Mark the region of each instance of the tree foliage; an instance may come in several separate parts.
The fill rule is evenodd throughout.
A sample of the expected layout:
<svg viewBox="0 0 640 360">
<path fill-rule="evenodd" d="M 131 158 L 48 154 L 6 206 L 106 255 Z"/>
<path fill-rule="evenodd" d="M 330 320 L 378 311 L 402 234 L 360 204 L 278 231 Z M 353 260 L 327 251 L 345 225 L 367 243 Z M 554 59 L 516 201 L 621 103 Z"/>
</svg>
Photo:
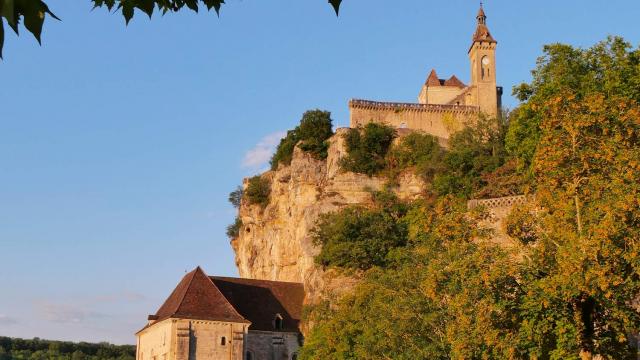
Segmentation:
<svg viewBox="0 0 640 360">
<path fill-rule="evenodd" d="M 386 157 L 391 178 L 398 172 L 413 167 L 416 174 L 422 177 L 429 183 L 436 174 L 443 171 L 443 159 L 446 152 L 440 145 L 437 138 L 428 134 L 417 132 L 414 132 L 404 137 L 395 145 L 390 149 Z"/>
<path fill-rule="evenodd" d="M 519 159 L 521 166 L 528 169 L 532 161 L 540 136 L 540 125 L 544 111 L 543 110 L 549 100 L 569 90 L 580 100 L 594 93 L 620 96 L 640 101 L 640 49 L 632 50 L 630 44 L 618 37 L 612 37 L 587 49 L 582 49 L 563 44 L 553 44 L 544 46 L 544 55 L 538 59 L 536 70 L 532 71 L 533 79 L 531 83 L 524 83 L 514 87 L 514 95 L 524 102 L 512 113 L 508 134 L 506 138 L 506 147 L 509 153 Z"/>
<path fill-rule="evenodd" d="M 333 306 L 310 311 L 308 320 L 320 320 L 306 339 L 300 359 L 455 359 L 509 358 L 515 351 L 513 342 L 517 320 L 512 310 L 518 293 L 513 264 L 500 248 L 483 243 L 476 243 L 472 239 L 487 236 L 478 226 L 474 216 L 466 213 L 463 204 L 451 198 L 444 198 L 435 204 L 425 203 L 415 207 L 405 215 L 409 246 L 395 249 L 387 268 L 374 268 L 367 273 L 365 280 Z"/>
<path fill-rule="evenodd" d="M 478 192 L 487 185 L 481 176 L 494 171 L 504 164 L 506 157 L 506 153 L 504 149 L 504 137 L 505 127 L 498 119 L 481 117 L 477 121 L 452 135 L 449 141 L 449 148 L 443 159 L 444 169 L 434 177 L 433 185 L 435 192 L 441 195 L 452 194 L 469 198 L 474 192 Z"/>
<path fill-rule="evenodd" d="M 143 12 L 151 18 L 155 10 L 164 14 L 182 11 L 185 7 L 197 13 L 202 8 L 206 8 L 209 12 L 212 8 L 218 15 L 225 0 L 90 0 L 95 8 L 105 7 L 110 11 L 120 9 L 127 25 L 134 16 L 136 9 Z M 2 52 L 4 41 L 4 27 L 2 19 L 4 18 L 15 33 L 19 33 L 19 24 L 22 19 L 26 29 L 33 34 L 40 44 L 43 24 L 47 14 L 58 20 L 61 20 L 51 12 L 45 2 L 41 0 L 0 0 L 0 58 L 2 58 Z M 338 16 L 341 0 L 328 0 Z"/>
<path fill-rule="evenodd" d="M 303 114 L 299 125 L 295 129 L 288 131 L 286 137 L 281 140 L 275 152 L 270 161 L 272 170 L 276 170 L 279 164 L 289 165 L 292 159 L 294 150 L 296 146 L 318 159 L 326 159 L 328 148 L 327 140 L 333 135 L 331 113 L 327 111 L 315 110 L 309 110 Z"/>
<path fill-rule="evenodd" d="M 345 136 L 347 155 L 341 159 L 341 167 L 346 170 L 358 173 L 363 173 L 372 176 L 382 171 L 387 166 L 386 157 L 388 151 L 396 134 L 394 128 L 386 125 L 371 122 L 360 128 L 349 129 Z"/>
<path fill-rule="evenodd" d="M 237 209 L 240 207 L 242 198 L 244 192 L 242 186 L 238 186 L 236 189 L 229 194 L 228 201 Z"/>
<path fill-rule="evenodd" d="M 271 191 L 271 184 L 270 180 L 264 177 L 258 175 L 249 179 L 247 187 L 244 195 L 250 205 L 259 205 L 264 208 L 268 204 Z"/>
<path fill-rule="evenodd" d="M 532 82 L 519 88 L 523 103 L 514 113 L 506 142 L 513 147 L 517 138 L 523 152 L 501 150 L 502 136 L 485 133 L 492 127 L 471 128 L 453 137 L 441 172 L 435 172 L 434 187 L 446 176 L 453 176 L 438 197 L 411 205 L 398 222 L 406 226 L 404 245 L 386 252 L 384 262 L 370 268 L 352 293 L 309 313 L 308 320 L 317 323 L 307 338 L 301 353 L 301 359 L 581 359 L 635 359 L 637 352 L 628 338 L 640 329 L 640 314 L 636 306 L 640 291 L 640 115 L 637 51 L 629 51 L 623 40 L 613 38 L 584 51 L 561 45 L 544 48 L 552 57 L 540 61 Z M 486 214 L 465 211 L 461 198 L 444 194 L 510 194 L 525 185 L 530 185 L 529 203 L 515 208 L 503 223 L 506 232 L 519 242 L 512 253 L 485 240 L 491 236 L 481 226 Z M 375 235 L 356 231 L 362 242 Z"/>
<path fill-rule="evenodd" d="M 84 342 L 76 343 L 70 342 L 45 340 L 37 338 L 31 339 L 24 339 L 4 337 L 0 337 L 0 360 L 43 360 L 47 359 L 56 360 L 134 360 L 136 355 L 136 349 L 134 345 L 114 345 L 107 343 L 88 343 Z"/>
<path fill-rule="evenodd" d="M 243 224 L 242 219 L 238 216 L 237 216 L 232 224 L 228 225 L 226 229 L 226 234 L 229 239 L 234 239 L 238 237 L 240 233 L 241 228 Z"/>
<path fill-rule="evenodd" d="M 348 207 L 337 212 L 322 215 L 312 233 L 314 244 L 321 246 L 321 252 L 314 258 L 319 265 L 345 268 L 366 270 L 374 266 L 385 266 L 388 261 L 387 256 L 391 250 L 406 245 L 407 237 L 407 229 L 402 219 L 407 210 L 407 205 L 399 201 L 391 192 L 374 193 L 375 206 L 371 208 L 360 206 Z"/>
</svg>

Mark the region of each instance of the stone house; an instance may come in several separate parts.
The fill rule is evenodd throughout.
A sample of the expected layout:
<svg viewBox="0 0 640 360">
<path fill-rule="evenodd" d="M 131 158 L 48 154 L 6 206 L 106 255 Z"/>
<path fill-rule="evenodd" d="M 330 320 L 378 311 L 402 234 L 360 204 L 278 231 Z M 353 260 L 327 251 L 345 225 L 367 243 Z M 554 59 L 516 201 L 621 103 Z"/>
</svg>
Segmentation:
<svg viewBox="0 0 640 360">
<path fill-rule="evenodd" d="M 435 70 L 431 71 L 420 91 L 417 103 L 384 102 L 356 99 L 349 100 L 350 118 L 350 128 L 362 126 L 370 122 L 384 123 L 396 127 L 423 131 L 445 140 L 454 132 L 459 130 L 468 123 L 477 119 L 480 113 L 490 117 L 500 116 L 502 88 L 497 86 L 495 54 L 497 43 L 487 27 L 485 12 L 481 6 L 476 18 L 477 24 L 468 53 L 471 70 L 470 84 L 466 85 L 454 75 L 447 79 L 440 79 Z"/>
<path fill-rule="evenodd" d="M 286 282 L 207 276 L 199 266 L 186 275 L 155 314 L 149 316 L 147 325 L 136 333 L 137 341 L 136 360 L 291 360 L 297 358 L 297 350 L 301 346 L 302 336 L 299 330 L 299 326 L 304 296 L 303 284 Z"/>
</svg>

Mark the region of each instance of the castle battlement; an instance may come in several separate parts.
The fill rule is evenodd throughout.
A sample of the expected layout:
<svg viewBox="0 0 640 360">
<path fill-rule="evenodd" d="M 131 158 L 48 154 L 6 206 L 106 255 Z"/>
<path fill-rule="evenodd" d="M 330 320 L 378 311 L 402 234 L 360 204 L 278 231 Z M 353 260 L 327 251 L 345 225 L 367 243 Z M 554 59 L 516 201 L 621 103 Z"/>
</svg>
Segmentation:
<svg viewBox="0 0 640 360">
<path fill-rule="evenodd" d="M 355 109 L 378 110 L 410 111 L 429 112 L 467 112 L 478 113 L 480 107 L 469 105 L 445 104 L 427 104 L 415 103 L 393 102 L 385 102 L 357 99 L 351 99 L 349 102 L 349 108 Z"/>
<path fill-rule="evenodd" d="M 482 7 L 476 16 L 477 24 L 472 43 L 468 53 L 471 69 L 470 83 L 466 86 L 455 74 L 446 80 L 438 77 L 435 69 L 430 72 L 419 93 L 417 103 L 385 102 L 357 99 L 349 100 L 350 124 L 351 128 L 362 126 L 372 122 L 385 124 L 398 128 L 405 128 L 422 131 L 446 140 L 455 132 L 460 130 L 477 120 L 480 113 L 494 118 L 500 114 L 502 88 L 496 85 L 495 53 L 497 42 L 490 33 L 486 23 L 486 16 Z"/>
</svg>

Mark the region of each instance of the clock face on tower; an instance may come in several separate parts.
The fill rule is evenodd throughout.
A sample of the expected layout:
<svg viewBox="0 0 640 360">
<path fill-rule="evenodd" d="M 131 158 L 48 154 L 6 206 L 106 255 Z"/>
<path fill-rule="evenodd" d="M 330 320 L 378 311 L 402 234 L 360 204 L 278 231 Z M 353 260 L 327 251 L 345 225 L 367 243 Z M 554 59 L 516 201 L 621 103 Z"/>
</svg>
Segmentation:
<svg viewBox="0 0 640 360">
<path fill-rule="evenodd" d="M 486 56 L 482 58 L 482 64 L 484 65 L 488 65 L 490 63 L 490 59 Z"/>
</svg>

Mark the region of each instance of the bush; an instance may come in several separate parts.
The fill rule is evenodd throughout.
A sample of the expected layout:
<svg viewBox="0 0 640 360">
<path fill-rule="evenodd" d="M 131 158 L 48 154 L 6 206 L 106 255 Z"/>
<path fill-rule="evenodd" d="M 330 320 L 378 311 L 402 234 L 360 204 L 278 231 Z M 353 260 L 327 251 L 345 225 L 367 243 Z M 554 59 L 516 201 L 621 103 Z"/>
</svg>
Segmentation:
<svg viewBox="0 0 640 360">
<path fill-rule="evenodd" d="M 444 157 L 444 171 L 434 177 L 433 186 L 437 194 L 442 195 L 451 194 L 467 198 L 484 186 L 481 175 L 486 173 L 493 172 L 505 162 L 506 154 L 504 147 L 504 125 L 496 119 L 481 118 L 476 123 L 454 134 L 450 139 L 450 149 Z"/>
<path fill-rule="evenodd" d="M 374 123 L 369 123 L 362 128 L 350 129 L 345 136 L 345 140 L 347 149 L 347 156 L 341 160 L 341 167 L 345 170 L 353 172 L 366 174 L 372 176 L 386 168 L 386 160 L 385 158 L 395 136 L 395 129 L 386 125 Z"/>
<path fill-rule="evenodd" d="M 268 204 L 269 200 L 269 196 L 271 191 L 271 185 L 269 180 L 258 175 L 249 179 L 248 185 L 246 190 L 245 195 L 250 205 L 260 204 L 264 208 Z"/>
<path fill-rule="evenodd" d="M 535 242 L 539 237 L 540 232 L 537 225 L 540 222 L 536 212 L 530 204 L 525 204 L 523 205 L 515 206 L 504 220 L 503 227 L 506 234 L 524 244 L 529 244 Z"/>
<path fill-rule="evenodd" d="M 414 132 L 401 139 L 403 140 L 397 145 L 392 147 L 387 157 L 387 161 L 392 177 L 396 173 L 410 167 L 415 167 L 416 174 L 423 177 L 426 181 L 430 181 L 435 174 L 443 171 L 443 158 L 445 154 L 445 150 L 440 146 L 437 138 L 425 133 Z"/>
<path fill-rule="evenodd" d="M 327 111 L 315 110 L 311 110 L 304 113 L 299 125 L 293 130 L 288 131 L 286 137 L 281 140 L 279 145 L 270 162 L 272 170 L 275 170 L 280 163 L 287 165 L 291 163 L 292 157 L 296 144 L 304 151 L 309 153 L 317 159 L 326 159 L 328 147 L 327 139 L 333 135 L 331 113 Z"/>
<path fill-rule="evenodd" d="M 226 234 L 230 239 L 234 239 L 238 237 L 240 232 L 240 230 L 243 224 L 241 219 L 239 218 L 241 217 L 236 217 L 236 218 L 233 224 L 228 225 L 226 229 Z"/>
<path fill-rule="evenodd" d="M 376 207 L 369 209 L 359 206 L 348 207 L 337 212 L 322 215 L 312 233 L 314 244 L 322 246 L 321 251 L 314 259 L 318 265 L 365 270 L 375 266 L 384 266 L 388 263 L 387 254 L 395 248 L 406 245 L 407 239 L 407 229 L 405 224 L 401 219 L 407 211 L 407 206 L 399 201 L 394 195 L 387 193 L 377 193 L 374 197 L 377 203 Z"/>
</svg>

